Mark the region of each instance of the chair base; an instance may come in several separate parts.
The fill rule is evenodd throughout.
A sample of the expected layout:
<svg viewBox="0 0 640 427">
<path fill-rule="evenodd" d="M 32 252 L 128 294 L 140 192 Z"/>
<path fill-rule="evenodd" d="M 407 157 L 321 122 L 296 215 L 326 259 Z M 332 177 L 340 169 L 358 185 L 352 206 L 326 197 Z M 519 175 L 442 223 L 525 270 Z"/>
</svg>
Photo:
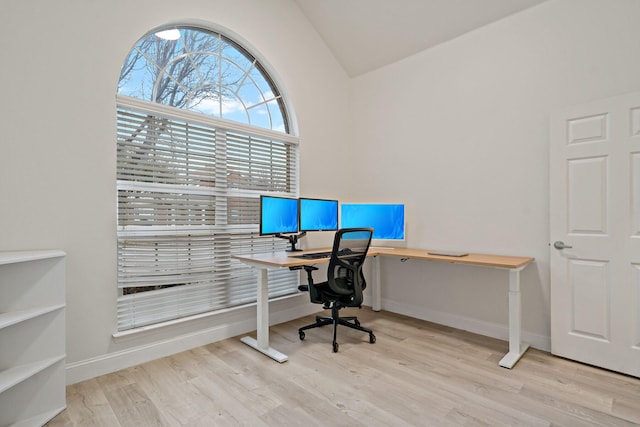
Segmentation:
<svg viewBox="0 0 640 427">
<path fill-rule="evenodd" d="M 331 308 L 332 312 L 332 317 L 320 316 L 316 316 L 316 322 L 298 329 L 300 340 L 304 340 L 305 336 L 305 330 L 333 324 L 333 340 L 332 344 L 333 348 L 333 352 L 338 352 L 339 345 L 337 342 L 337 326 L 342 325 L 357 330 L 368 333 L 369 335 L 369 342 L 373 344 L 377 340 L 372 330 L 362 326 L 357 318 L 353 316 L 345 317 L 339 317 L 339 311 L 341 307 L 334 304 Z"/>
</svg>

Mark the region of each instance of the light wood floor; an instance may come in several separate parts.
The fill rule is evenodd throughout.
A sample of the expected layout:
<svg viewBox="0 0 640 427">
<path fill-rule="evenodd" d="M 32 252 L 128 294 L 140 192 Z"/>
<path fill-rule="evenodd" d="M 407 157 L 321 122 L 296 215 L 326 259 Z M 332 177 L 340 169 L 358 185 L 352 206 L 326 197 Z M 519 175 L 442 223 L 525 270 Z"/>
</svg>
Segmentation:
<svg viewBox="0 0 640 427">
<path fill-rule="evenodd" d="M 367 334 L 342 328 L 337 332 L 341 351 L 332 354 L 330 327 L 307 331 L 305 341 L 298 340 L 297 328 L 312 321 L 310 317 L 271 327 L 271 345 L 289 356 L 289 362 L 279 364 L 232 338 L 70 386 L 67 390 L 68 408 L 51 422 L 49 426 L 333 426 L 458 426 L 462 425 L 589 426 L 640 425 L 640 379 L 618 374 L 554 357 L 531 348 L 511 371 L 496 365 L 507 350 L 506 342 L 386 312 L 375 313 L 366 308 L 356 312 L 364 326 L 372 327 L 377 337 L 376 344 L 369 344 Z"/>
</svg>

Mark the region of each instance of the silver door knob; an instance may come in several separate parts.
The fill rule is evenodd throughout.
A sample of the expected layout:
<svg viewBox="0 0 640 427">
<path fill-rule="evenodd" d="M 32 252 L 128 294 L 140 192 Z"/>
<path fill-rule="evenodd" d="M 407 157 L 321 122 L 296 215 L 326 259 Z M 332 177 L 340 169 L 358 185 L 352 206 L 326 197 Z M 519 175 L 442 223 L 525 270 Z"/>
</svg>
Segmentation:
<svg viewBox="0 0 640 427">
<path fill-rule="evenodd" d="M 560 250 L 565 249 L 569 249 L 573 247 L 569 245 L 567 245 L 561 241 L 557 241 L 553 243 L 554 248 Z"/>
</svg>

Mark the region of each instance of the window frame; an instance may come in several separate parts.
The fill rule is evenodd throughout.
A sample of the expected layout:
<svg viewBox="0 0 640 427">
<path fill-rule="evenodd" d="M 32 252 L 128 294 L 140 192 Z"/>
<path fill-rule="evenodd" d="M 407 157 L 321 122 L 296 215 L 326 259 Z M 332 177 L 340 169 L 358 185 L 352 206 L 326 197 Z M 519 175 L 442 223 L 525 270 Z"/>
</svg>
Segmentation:
<svg viewBox="0 0 640 427">
<path fill-rule="evenodd" d="M 235 253 L 255 253 L 285 250 L 287 242 L 268 236 L 259 236 L 258 223 L 229 224 L 228 212 L 228 202 L 234 198 L 238 200 L 255 199 L 255 207 L 246 207 L 248 217 L 259 218 L 258 206 L 259 196 L 266 193 L 294 197 L 299 196 L 299 138 L 294 135 L 165 105 L 117 93 L 116 98 L 117 117 L 125 110 L 159 119 L 171 120 L 215 130 L 215 150 L 216 176 L 216 184 L 210 187 L 196 186 L 179 186 L 173 189 L 168 185 L 117 178 L 116 188 L 119 195 L 128 192 L 142 192 L 150 199 L 159 198 L 155 192 L 168 194 L 173 192 L 182 194 L 182 190 L 222 200 L 218 205 L 226 207 L 227 212 L 215 213 L 215 223 L 202 226 L 166 224 L 153 226 L 136 224 L 135 212 L 125 224 L 121 224 L 121 204 L 126 204 L 126 198 L 119 198 L 116 230 L 118 245 L 118 334 L 125 334 L 133 331 L 189 319 L 208 313 L 214 313 L 255 303 L 256 299 L 257 279 L 253 271 L 231 257 Z M 220 249 L 213 249 L 214 257 L 220 256 L 223 273 L 226 277 L 225 304 L 215 304 L 202 308 L 200 302 L 202 294 L 193 286 L 198 303 L 193 304 L 193 310 L 172 309 L 171 305 L 178 307 L 176 294 L 192 285 L 184 285 L 124 295 L 123 277 L 130 273 L 126 266 L 124 251 L 127 239 L 131 240 L 184 238 L 191 235 L 194 240 L 210 235 L 213 242 L 216 235 L 227 235 L 232 242 Z M 257 186 L 253 188 L 242 188 L 243 183 L 230 181 L 228 171 L 227 145 L 235 137 L 237 144 L 250 145 L 256 141 L 262 146 L 270 143 L 285 144 L 289 153 L 286 162 L 286 188 L 273 188 Z M 299 278 L 298 272 L 282 271 L 269 272 L 270 289 L 268 297 L 273 298 L 297 293 Z M 144 312 L 146 306 L 154 303 L 163 304 L 167 310 L 156 318 L 151 320 L 145 315 L 136 315 L 139 311 Z M 279 95 L 278 100 L 288 132 L 295 127 L 289 122 L 291 116 L 284 107 L 287 101 Z M 236 42 L 218 32 L 190 25 L 186 26 L 217 34 L 244 52 L 249 52 Z M 255 61 L 256 68 L 260 70 L 275 88 L 274 81 L 254 55 L 249 54 Z M 119 156 L 122 148 L 118 136 L 118 150 Z M 120 123 L 116 126 L 120 135 Z M 215 276 L 218 272 L 207 273 Z M 118 159 L 118 168 L 122 167 Z"/>
</svg>

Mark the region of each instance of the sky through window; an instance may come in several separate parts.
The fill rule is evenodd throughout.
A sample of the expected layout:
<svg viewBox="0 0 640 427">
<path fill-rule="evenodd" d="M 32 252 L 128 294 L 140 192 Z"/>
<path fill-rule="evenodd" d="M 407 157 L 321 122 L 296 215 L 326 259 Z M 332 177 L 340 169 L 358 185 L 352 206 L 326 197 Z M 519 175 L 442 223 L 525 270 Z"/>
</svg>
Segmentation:
<svg viewBox="0 0 640 427">
<path fill-rule="evenodd" d="M 118 88 L 119 94 L 233 121 L 282 132 L 288 133 L 285 110 L 281 97 L 272 81 L 268 78 L 260 63 L 244 49 L 222 35 L 211 31 L 189 27 L 173 27 L 159 30 L 144 37 L 136 44 L 127 57 L 122 67 Z"/>
</svg>

